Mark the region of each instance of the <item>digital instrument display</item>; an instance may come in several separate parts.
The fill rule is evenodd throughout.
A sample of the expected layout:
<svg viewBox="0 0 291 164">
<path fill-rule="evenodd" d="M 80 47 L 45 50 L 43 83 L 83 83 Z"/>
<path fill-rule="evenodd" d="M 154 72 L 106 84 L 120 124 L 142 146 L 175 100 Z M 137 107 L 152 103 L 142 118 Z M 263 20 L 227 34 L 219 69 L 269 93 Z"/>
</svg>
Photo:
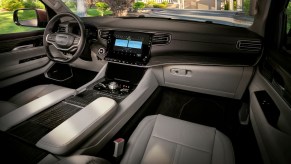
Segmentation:
<svg viewBox="0 0 291 164">
<path fill-rule="evenodd" d="M 150 57 L 150 53 L 151 45 L 152 34 L 144 33 L 132 32 L 114 31 L 110 31 L 109 33 L 109 37 L 107 43 L 107 49 L 108 53 L 105 59 L 109 61 L 120 62 L 127 64 L 141 65 L 145 65 L 148 61 Z"/>
</svg>

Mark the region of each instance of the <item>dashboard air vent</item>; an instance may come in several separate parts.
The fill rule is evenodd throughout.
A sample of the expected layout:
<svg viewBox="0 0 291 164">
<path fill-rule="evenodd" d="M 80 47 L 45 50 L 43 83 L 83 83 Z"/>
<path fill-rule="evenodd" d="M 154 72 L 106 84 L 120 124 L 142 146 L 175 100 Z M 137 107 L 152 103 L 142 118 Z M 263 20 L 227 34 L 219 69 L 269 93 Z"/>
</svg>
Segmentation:
<svg viewBox="0 0 291 164">
<path fill-rule="evenodd" d="M 152 44 L 154 45 L 158 45 L 169 44 L 171 40 L 171 36 L 170 34 L 162 33 L 157 33 L 155 34 L 154 35 L 152 40 Z"/>
<path fill-rule="evenodd" d="M 250 51 L 257 52 L 261 51 L 262 47 L 262 42 L 259 40 L 241 40 L 237 41 L 237 46 L 236 44 L 237 49 L 245 51 Z"/>
<path fill-rule="evenodd" d="M 66 27 L 59 26 L 58 28 L 58 32 L 66 32 Z"/>
<path fill-rule="evenodd" d="M 99 37 L 103 39 L 107 39 L 110 31 L 108 30 L 99 30 Z"/>
</svg>

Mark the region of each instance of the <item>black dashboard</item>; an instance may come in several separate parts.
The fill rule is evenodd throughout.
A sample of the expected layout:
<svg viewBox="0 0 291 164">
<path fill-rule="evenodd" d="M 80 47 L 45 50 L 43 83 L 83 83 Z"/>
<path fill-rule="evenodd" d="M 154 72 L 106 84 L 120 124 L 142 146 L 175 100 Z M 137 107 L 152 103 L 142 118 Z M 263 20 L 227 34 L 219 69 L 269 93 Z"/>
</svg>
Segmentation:
<svg viewBox="0 0 291 164">
<path fill-rule="evenodd" d="M 197 22 L 177 20 L 169 20 L 150 18 L 145 19 L 139 18 L 117 18 L 109 17 L 91 18 L 83 18 L 88 33 L 87 37 L 97 42 L 104 50 L 105 61 L 116 63 L 121 63 L 127 65 L 135 65 L 145 67 L 149 67 L 168 64 L 188 64 L 211 65 L 236 66 L 255 66 L 261 57 L 263 49 L 262 38 L 258 35 L 246 28 L 228 26 L 201 22 Z"/>
</svg>

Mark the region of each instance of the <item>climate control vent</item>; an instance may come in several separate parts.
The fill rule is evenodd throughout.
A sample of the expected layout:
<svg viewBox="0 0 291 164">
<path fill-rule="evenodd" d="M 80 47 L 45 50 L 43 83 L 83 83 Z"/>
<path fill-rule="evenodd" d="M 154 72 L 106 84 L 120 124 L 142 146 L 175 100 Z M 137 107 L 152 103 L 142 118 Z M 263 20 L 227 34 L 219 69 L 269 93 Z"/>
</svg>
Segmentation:
<svg viewBox="0 0 291 164">
<path fill-rule="evenodd" d="M 241 40 L 237 41 L 237 46 L 236 44 L 237 49 L 244 51 L 250 51 L 257 52 L 261 51 L 262 47 L 262 42 L 259 40 Z"/>
<path fill-rule="evenodd" d="M 162 33 L 158 33 L 154 34 L 154 35 L 152 39 L 152 45 L 160 45 L 169 44 L 171 40 L 171 36 L 170 34 Z"/>
<path fill-rule="evenodd" d="M 109 34 L 110 30 L 99 30 L 98 34 L 100 38 L 104 39 L 108 39 Z"/>
</svg>

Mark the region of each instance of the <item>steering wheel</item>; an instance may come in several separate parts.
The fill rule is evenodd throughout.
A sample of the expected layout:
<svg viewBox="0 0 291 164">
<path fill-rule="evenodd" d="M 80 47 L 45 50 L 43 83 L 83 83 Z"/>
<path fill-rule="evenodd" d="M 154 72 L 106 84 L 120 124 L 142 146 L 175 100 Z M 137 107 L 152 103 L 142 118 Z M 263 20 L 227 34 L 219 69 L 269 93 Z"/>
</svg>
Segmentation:
<svg viewBox="0 0 291 164">
<path fill-rule="evenodd" d="M 84 49 L 86 43 L 85 34 L 85 28 L 84 24 L 81 19 L 72 13 L 60 13 L 62 14 L 58 14 L 51 19 L 48 23 L 44 32 L 44 35 L 43 42 L 48 58 L 53 61 L 60 63 L 70 63 L 76 60 L 82 53 Z M 77 23 L 79 27 L 80 33 L 79 35 L 74 34 L 67 31 L 65 32 L 52 32 L 55 28 L 56 23 L 60 22 L 60 19 L 64 17 L 70 17 L 74 19 Z M 53 55 L 53 54 L 57 54 L 57 57 Z"/>
</svg>

